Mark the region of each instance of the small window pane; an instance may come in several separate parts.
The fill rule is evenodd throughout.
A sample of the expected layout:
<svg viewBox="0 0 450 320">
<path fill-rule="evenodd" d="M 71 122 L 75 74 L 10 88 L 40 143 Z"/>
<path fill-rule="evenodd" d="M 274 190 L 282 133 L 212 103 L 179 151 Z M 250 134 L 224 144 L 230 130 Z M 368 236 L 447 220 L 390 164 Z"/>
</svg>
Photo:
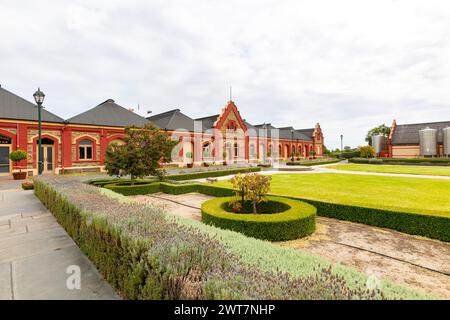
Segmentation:
<svg viewBox="0 0 450 320">
<path fill-rule="evenodd" d="M 85 148 L 83 147 L 79 147 L 79 159 L 85 159 Z"/>
<path fill-rule="evenodd" d="M 92 159 L 92 147 L 86 147 L 86 159 Z"/>
</svg>

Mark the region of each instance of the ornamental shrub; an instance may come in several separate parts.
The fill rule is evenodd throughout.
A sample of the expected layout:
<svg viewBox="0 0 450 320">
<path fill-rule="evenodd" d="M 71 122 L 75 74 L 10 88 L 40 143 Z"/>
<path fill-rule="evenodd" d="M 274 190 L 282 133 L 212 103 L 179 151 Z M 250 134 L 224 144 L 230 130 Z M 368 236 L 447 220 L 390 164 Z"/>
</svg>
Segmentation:
<svg viewBox="0 0 450 320">
<path fill-rule="evenodd" d="M 257 208 L 260 203 L 266 200 L 266 196 L 270 189 L 270 184 L 271 178 L 270 176 L 255 174 L 251 174 L 241 175 L 239 174 L 234 177 L 231 180 L 237 196 L 240 198 L 241 203 L 241 207 L 244 207 L 244 200 L 247 200 L 251 202 L 253 207 L 253 213 L 258 213 Z"/>
<path fill-rule="evenodd" d="M 213 225 L 220 228 L 236 231 L 255 238 L 272 241 L 280 241 L 297 239 L 313 233 L 315 229 L 315 225 L 316 209 L 312 206 L 303 202 L 280 197 L 270 196 L 268 201 L 260 204 L 261 213 L 257 214 L 239 213 L 233 213 L 230 204 L 237 199 L 234 197 L 215 198 L 207 201 L 202 204 L 202 222 Z M 253 212 L 253 202 L 246 209 Z M 265 209 L 270 212 L 261 211 Z"/>
<path fill-rule="evenodd" d="M 19 161 L 26 160 L 27 158 L 27 152 L 23 150 L 19 149 L 12 151 L 9 155 L 9 159 L 15 163 L 17 165 Z M 21 168 L 19 168 L 20 173 L 21 172 Z"/>
</svg>

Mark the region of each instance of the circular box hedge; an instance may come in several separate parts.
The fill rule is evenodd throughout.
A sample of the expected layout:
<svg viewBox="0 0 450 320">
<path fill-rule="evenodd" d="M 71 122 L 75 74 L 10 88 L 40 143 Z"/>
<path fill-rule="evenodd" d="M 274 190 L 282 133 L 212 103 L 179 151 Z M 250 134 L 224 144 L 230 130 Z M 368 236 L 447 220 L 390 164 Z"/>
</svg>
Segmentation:
<svg viewBox="0 0 450 320">
<path fill-rule="evenodd" d="M 287 210 L 279 213 L 266 214 L 262 213 L 254 214 L 237 214 L 226 210 L 230 201 L 235 201 L 237 197 L 222 197 L 209 200 L 203 203 L 201 208 L 202 214 L 202 222 L 224 229 L 228 229 L 242 233 L 248 236 L 260 239 L 272 241 L 281 241 L 297 239 L 315 232 L 316 212 L 316 208 L 310 204 L 297 200 L 280 197 L 270 196 L 267 199 L 272 202 L 278 202 L 287 205 Z"/>
</svg>

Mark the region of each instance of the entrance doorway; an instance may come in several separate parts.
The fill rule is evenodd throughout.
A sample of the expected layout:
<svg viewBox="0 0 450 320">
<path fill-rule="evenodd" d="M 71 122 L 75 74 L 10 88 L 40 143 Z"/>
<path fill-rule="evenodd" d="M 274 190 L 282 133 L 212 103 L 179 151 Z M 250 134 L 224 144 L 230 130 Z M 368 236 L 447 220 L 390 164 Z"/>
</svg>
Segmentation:
<svg viewBox="0 0 450 320">
<path fill-rule="evenodd" d="M 0 135 L 0 175 L 9 175 L 11 171 L 11 162 L 9 158 L 9 154 L 11 149 L 11 138 L 4 136 Z"/>
<path fill-rule="evenodd" d="M 54 171 L 54 142 L 51 140 L 47 138 L 43 138 L 41 143 L 41 147 L 43 158 L 43 174 L 53 173 Z"/>
</svg>

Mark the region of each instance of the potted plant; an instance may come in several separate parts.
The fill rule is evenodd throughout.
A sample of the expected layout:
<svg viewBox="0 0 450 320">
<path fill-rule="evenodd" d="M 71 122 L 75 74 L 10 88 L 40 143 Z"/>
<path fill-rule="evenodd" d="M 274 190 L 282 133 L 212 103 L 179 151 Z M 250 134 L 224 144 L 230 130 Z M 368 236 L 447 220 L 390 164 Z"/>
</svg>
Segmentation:
<svg viewBox="0 0 450 320">
<path fill-rule="evenodd" d="M 11 152 L 9 155 L 10 160 L 13 161 L 18 167 L 19 162 L 27 159 L 27 155 L 26 151 L 18 149 L 16 150 Z M 26 179 L 27 173 L 28 172 L 22 172 L 20 166 L 19 168 L 19 172 L 13 172 L 14 181 L 15 180 L 21 180 Z"/>
<path fill-rule="evenodd" d="M 223 158 L 223 165 L 227 165 L 227 160 L 226 162 L 227 156 L 227 152 L 225 151 L 224 150 L 222 154 Z"/>
<path fill-rule="evenodd" d="M 188 159 L 192 159 L 193 156 L 192 151 L 191 153 L 190 151 L 186 153 L 186 156 Z M 193 162 L 189 162 L 188 164 L 187 162 L 187 167 L 190 168 L 194 167 L 193 166 Z"/>
</svg>

